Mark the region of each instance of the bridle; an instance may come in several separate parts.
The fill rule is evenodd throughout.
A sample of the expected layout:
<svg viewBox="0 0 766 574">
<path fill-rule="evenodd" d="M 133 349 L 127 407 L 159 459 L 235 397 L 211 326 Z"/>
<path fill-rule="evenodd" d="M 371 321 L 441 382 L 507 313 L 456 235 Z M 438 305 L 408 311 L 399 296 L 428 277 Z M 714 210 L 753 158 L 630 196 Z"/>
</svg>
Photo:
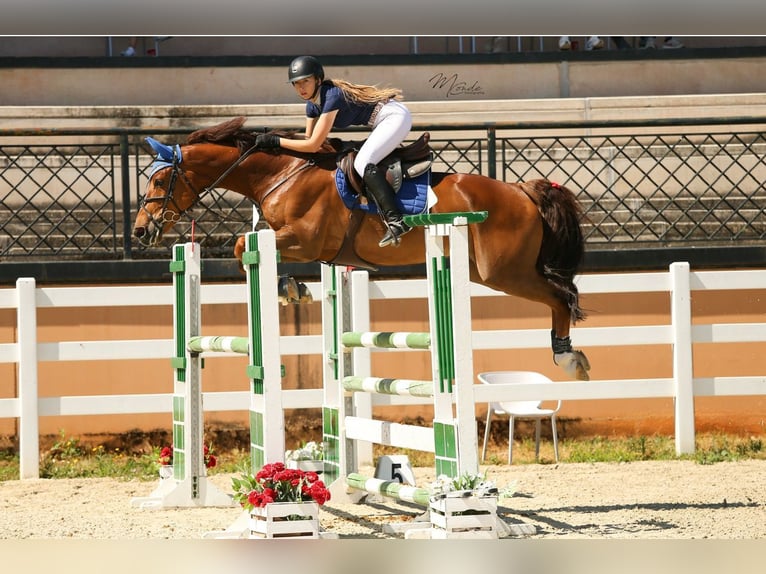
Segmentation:
<svg viewBox="0 0 766 574">
<path fill-rule="evenodd" d="M 139 207 L 139 214 L 143 209 L 154 227 L 154 235 L 161 234 L 165 223 L 178 223 L 191 207 L 199 201 L 202 196 L 213 189 L 250 155 L 257 150 L 257 146 L 253 145 L 238 157 L 236 161 L 209 185 L 200 191 L 194 186 L 181 167 L 177 150 L 173 149 L 172 161 L 170 165 L 171 171 L 170 179 L 167 186 L 165 195 L 154 197 L 144 196 Z M 308 159 L 296 169 L 288 173 L 269 188 L 263 195 L 260 201 L 254 201 L 259 210 L 262 202 L 279 187 L 296 175 L 309 167 L 316 165 L 314 159 Z M 181 209 L 174 197 L 174 192 L 176 183 L 179 177 L 195 196 L 194 202 L 186 209 Z M 163 203 L 158 216 L 153 215 L 146 207 L 149 203 L 159 203 Z M 172 205 L 176 211 L 169 210 L 168 205 Z M 146 240 L 151 242 L 151 236 Z M 139 240 L 143 243 L 143 237 Z"/>
<path fill-rule="evenodd" d="M 197 201 L 201 195 L 186 175 L 180 165 L 177 151 L 173 148 L 173 158 L 170 166 L 171 170 L 170 179 L 166 187 L 166 192 L 163 196 L 150 197 L 146 194 L 140 203 L 139 212 L 144 211 L 154 228 L 154 234 L 161 234 L 165 223 L 177 223 L 189 209 L 181 209 L 174 197 L 174 193 L 176 182 L 180 177 L 185 184 L 196 195 Z M 161 208 L 158 215 L 155 215 L 145 207 L 151 203 L 162 203 Z M 167 209 L 170 204 L 174 207 L 175 211 Z M 147 240 L 151 243 L 151 235 Z M 143 236 L 139 241 L 143 242 Z M 203 192 L 207 190 L 211 188 L 206 188 Z"/>
</svg>

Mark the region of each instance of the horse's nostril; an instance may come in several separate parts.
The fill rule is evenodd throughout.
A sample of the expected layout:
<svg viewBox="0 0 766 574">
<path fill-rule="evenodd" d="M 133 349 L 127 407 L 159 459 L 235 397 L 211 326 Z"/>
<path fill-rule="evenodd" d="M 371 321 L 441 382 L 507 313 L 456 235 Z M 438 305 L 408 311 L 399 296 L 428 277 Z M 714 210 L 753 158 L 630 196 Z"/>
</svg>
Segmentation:
<svg viewBox="0 0 766 574">
<path fill-rule="evenodd" d="M 145 228 L 143 227 L 137 227 L 135 228 L 134 229 L 134 235 L 136 238 L 140 238 L 144 236 L 145 234 Z"/>
</svg>

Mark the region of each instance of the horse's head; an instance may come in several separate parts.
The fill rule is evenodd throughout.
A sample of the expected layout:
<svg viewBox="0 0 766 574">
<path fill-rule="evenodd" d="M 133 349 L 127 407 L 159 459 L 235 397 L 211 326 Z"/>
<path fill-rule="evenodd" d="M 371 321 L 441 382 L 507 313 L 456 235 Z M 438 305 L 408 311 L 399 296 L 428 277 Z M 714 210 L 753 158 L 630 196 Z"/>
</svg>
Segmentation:
<svg viewBox="0 0 766 574">
<path fill-rule="evenodd" d="M 199 198 L 200 192 L 182 166 L 183 159 L 180 146 L 169 146 L 147 137 L 146 140 L 158 155 L 152 165 L 145 194 L 140 206 L 133 229 L 133 235 L 145 245 L 156 245 L 164 235 Z"/>
</svg>

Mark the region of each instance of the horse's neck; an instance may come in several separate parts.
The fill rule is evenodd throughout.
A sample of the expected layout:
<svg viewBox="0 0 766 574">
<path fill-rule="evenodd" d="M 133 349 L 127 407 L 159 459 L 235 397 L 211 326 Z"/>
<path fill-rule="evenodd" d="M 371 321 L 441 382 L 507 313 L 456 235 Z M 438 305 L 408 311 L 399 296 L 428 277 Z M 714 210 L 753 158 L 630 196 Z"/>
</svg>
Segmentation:
<svg viewBox="0 0 766 574">
<path fill-rule="evenodd" d="M 260 204 L 275 192 L 284 186 L 292 184 L 301 174 L 313 164 L 311 160 L 286 154 L 274 155 L 259 154 L 258 156 L 247 159 L 240 168 L 243 173 L 243 184 L 236 191 Z"/>
</svg>

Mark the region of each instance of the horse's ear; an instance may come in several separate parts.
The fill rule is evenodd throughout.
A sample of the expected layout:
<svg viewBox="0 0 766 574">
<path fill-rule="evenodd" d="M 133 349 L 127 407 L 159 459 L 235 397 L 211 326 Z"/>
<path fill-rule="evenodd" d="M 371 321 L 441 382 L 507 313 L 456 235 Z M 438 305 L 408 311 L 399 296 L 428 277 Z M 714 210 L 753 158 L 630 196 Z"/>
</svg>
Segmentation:
<svg viewBox="0 0 766 574">
<path fill-rule="evenodd" d="M 145 139 L 147 142 L 158 155 L 159 158 L 166 161 L 171 162 L 173 161 L 173 148 L 158 141 L 150 137 L 146 137 Z"/>
</svg>

